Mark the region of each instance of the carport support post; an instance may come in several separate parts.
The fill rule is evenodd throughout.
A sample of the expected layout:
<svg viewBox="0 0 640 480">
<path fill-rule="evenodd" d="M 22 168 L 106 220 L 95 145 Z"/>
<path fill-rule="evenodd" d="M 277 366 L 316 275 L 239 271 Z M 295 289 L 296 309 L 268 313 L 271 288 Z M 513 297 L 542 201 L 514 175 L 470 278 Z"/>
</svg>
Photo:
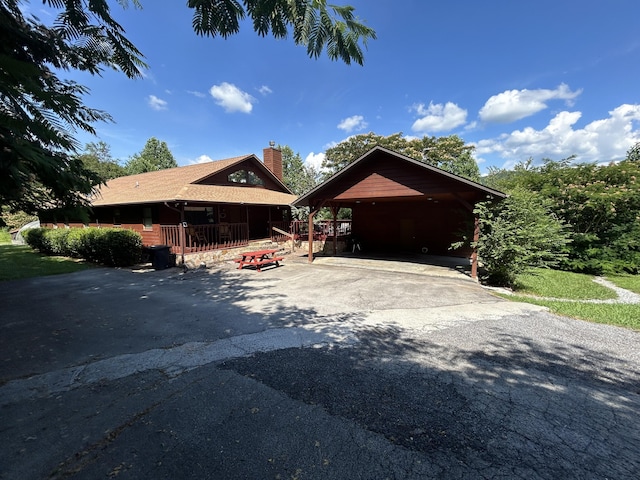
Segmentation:
<svg viewBox="0 0 640 480">
<path fill-rule="evenodd" d="M 471 278 L 478 280 L 477 279 L 478 259 L 477 248 L 477 244 L 479 240 L 480 232 L 480 221 L 479 214 L 474 211 L 474 205 L 471 204 L 459 195 L 453 192 L 453 196 L 466 208 L 473 214 L 474 218 L 474 223 L 473 240 L 472 242 L 473 248 L 471 256 Z"/>
<path fill-rule="evenodd" d="M 308 263 L 313 263 L 313 231 L 314 233 L 313 218 L 318 210 L 310 211 L 308 219 Z"/>
<path fill-rule="evenodd" d="M 333 255 L 336 256 L 337 254 L 337 217 L 340 207 L 338 206 L 332 205 L 331 210 L 333 218 Z"/>
<path fill-rule="evenodd" d="M 180 233 L 181 255 L 181 261 L 182 267 L 186 272 L 185 257 L 185 248 L 186 240 L 185 223 L 184 204 L 182 204 L 180 210 Z"/>
<path fill-rule="evenodd" d="M 478 213 L 474 213 L 474 221 L 473 244 L 473 249 L 471 257 L 471 276 L 473 279 L 477 279 L 478 261 L 478 254 L 477 245 L 479 240 L 480 232 L 480 219 Z"/>
</svg>

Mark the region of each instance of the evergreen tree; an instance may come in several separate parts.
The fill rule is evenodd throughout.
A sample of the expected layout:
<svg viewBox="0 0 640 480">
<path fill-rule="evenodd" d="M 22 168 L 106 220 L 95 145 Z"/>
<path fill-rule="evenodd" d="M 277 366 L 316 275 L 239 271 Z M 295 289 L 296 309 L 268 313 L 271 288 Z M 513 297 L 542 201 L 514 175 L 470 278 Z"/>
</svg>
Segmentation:
<svg viewBox="0 0 640 480">
<path fill-rule="evenodd" d="M 309 165 L 305 165 L 299 153 L 294 154 L 290 146 L 278 146 L 282 153 L 283 167 L 283 181 L 292 192 L 297 195 L 301 195 L 309 191 L 319 183 L 319 174 L 313 166 Z"/>
<path fill-rule="evenodd" d="M 142 151 L 132 156 L 126 164 L 125 169 L 128 175 L 143 173 L 177 167 L 177 163 L 167 145 L 165 141 L 160 141 L 153 136 L 146 143 Z"/>
<path fill-rule="evenodd" d="M 85 146 L 85 150 L 79 157 L 86 169 L 93 171 L 100 177 L 101 181 L 105 182 L 110 179 L 126 175 L 127 173 L 124 167 L 112 158 L 109 145 L 101 141 L 97 143 L 89 143 Z"/>
</svg>

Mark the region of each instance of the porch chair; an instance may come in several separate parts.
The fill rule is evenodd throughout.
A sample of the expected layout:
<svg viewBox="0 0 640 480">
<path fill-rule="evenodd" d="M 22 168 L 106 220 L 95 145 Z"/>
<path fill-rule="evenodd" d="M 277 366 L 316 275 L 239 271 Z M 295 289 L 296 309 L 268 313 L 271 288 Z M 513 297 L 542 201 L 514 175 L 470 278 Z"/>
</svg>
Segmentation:
<svg viewBox="0 0 640 480">
<path fill-rule="evenodd" d="M 188 233 L 193 243 L 194 242 L 199 246 L 207 244 L 207 240 L 205 236 L 201 230 L 193 226 L 189 226 L 188 229 Z"/>
<path fill-rule="evenodd" d="M 225 224 L 219 224 L 218 228 L 219 242 L 219 243 L 223 243 L 230 242 L 231 240 L 231 229 L 229 225 Z"/>
</svg>

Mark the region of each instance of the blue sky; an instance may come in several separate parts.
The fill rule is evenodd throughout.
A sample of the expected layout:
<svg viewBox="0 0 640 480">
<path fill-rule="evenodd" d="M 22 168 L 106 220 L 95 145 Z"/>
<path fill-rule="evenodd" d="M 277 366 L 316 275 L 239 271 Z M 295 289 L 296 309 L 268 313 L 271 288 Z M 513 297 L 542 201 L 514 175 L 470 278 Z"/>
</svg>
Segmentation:
<svg viewBox="0 0 640 480">
<path fill-rule="evenodd" d="M 191 28 L 191 13 L 184 1 L 142 0 L 144 10 L 122 10 L 114 1 L 113 14 L 150 64 L 144 79 L 134 81 L 117 72 L 108 70 L 101 78 L 69 73 L 64 74 L 91 88 L 86 104 L 110 112 L 116 123 L 97 125 L 98 137 L 77 134 L 82 143 L 101 140 L 110 145 L 114 157 L 123 160 L 140 151 L 151 136 L 166 142 L 180 165 L 252 153 L 260 156 L 270 140 L 289 146 L 308 162 L 319 166 L 326 149 L 354 134 L 373 132 L 384 136 L 402 131 L 408 137 L 457 135 L 476 147 L 475 156 L 483 173 L 491 166 L 508 168 L 530 157 L 560 159 L 575 154 L 578 161 L 606 161 L 622 159 L 629 147 L 640 140 L 640 3 L 636 0 L 563 0 L 527 2 L 508 0 L 334 0 L 334 4 L 353 4 L 360 19 L 376 30 L 378 39 L 368 43 L 364 67 L 329 61 L 325 56 L 313 61 L 293 41 L 258 37 L 246 22 L 240 34 L 227 40 L 196 37 Z M 39 1 L 30 7 L 39 16 Z"/>
</svg>

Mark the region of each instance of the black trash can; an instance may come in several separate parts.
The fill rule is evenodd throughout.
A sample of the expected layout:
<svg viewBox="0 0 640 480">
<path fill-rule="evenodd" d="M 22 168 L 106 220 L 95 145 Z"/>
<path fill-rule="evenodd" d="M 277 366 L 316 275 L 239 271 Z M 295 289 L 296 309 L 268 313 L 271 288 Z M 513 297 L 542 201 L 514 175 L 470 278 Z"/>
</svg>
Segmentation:
<svg viewBox="0 0 640 480">
<path fill-rule="evenodd" d="M 156 270 L 160 270 L 165 269 L 171 266 L 171 261 L 170 246 L 166 245 L 153 245 L 149 247 L 151 259 L 152 267 Z"/>
</svg>

